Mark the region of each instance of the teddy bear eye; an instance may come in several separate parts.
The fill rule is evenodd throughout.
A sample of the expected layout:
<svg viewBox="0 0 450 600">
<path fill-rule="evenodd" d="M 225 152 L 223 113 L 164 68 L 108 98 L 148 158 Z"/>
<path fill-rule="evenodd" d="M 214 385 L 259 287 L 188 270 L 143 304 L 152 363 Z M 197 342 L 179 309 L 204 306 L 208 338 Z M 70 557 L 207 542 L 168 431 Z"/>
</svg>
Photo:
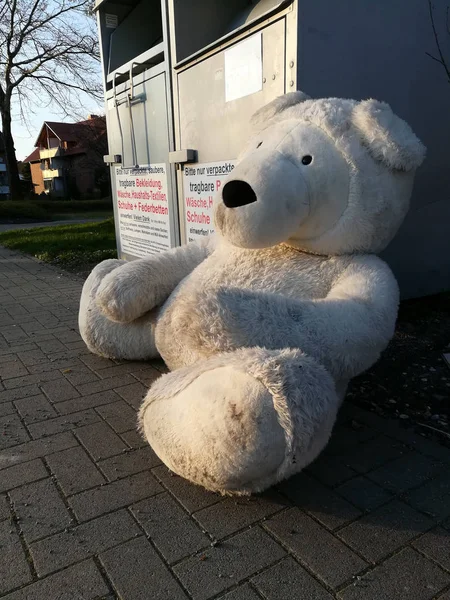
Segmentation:
<svg viewBox="0 0 450 600">
<path fill-rule="evenodd" d="M 310 155 L 307 155 L 303 156 L 301 161 L 303 165 L 309 165 L 312 161 L 312 156 Z"/>
<path fill-rule="evenodd" d="M 262 141 L 258 143 L 256 147 L 257 148 L 258 148 L 264 143 Z"/>
</svg>

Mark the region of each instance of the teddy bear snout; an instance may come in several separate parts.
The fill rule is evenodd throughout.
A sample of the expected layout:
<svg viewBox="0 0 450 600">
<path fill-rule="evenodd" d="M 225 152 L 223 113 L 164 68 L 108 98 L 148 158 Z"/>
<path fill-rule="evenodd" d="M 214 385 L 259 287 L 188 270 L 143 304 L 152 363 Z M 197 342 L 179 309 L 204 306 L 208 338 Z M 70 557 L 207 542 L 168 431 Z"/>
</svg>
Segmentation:
<svg viewBox="0 0 450 600">
<path fill-rule="evenodd" d="M 252 187 L 247 182 L 240 180 L 233 180 L 226 183 L 222 191 L 222 196 L 223 202 L 227 208 L 237 208 L 257 201 L 257 197 Z"/>
</svg>

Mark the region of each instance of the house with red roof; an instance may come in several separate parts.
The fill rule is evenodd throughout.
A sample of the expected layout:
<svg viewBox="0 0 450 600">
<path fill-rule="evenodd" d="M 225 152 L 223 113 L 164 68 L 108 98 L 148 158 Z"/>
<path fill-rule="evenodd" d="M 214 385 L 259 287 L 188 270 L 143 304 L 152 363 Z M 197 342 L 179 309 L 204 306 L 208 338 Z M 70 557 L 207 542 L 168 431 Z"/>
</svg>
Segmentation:
<svg viewBox="0 0 450 600">
<path fill-rule="evenodd" d="M 99 193 L 99 186 L 105 183 L 108 176 L 108 170 L 103 161 L 103 157 L 107 152 L 106 122 L 104 117 L 90 115 L 87 120 L 74 123 L 53 122 L 45 121 L 36 140 L 34 151 L 23 161 L 30 163 L 31 175 L 35 194 L 48 193 L 60 197 L 74 197 L 94 195 Z"/>
</svg>

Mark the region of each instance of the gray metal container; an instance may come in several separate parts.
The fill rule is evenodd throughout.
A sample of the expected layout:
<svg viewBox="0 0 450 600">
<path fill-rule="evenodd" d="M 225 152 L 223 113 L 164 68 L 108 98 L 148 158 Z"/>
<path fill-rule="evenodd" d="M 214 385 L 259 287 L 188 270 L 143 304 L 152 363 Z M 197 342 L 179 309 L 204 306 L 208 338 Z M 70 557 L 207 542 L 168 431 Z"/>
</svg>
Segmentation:
<svg viewBox="0 0 450 600">
<path fill-rule="evenodd" d="M 359 99 L 374 97 L 389 102 L 395 112 L 407 120 L 428 148 L 428 158 L 418 173 L 410 214 L 396 239 L 383 254 L 399 279 L 403 297 L 419 296 L 450 288 L 450 217 L 448 151 L 450 87 L 442 67 L 425 53 L 435 53 L 436 47 L 427 0 L 397 0 L 387 3 L 358 0 L 300 2 L 296 0 L 98 0 L 96 6 L 101 44 L 109 145 L 107 161 L 111 164 L 119 256 L 130 260 L 209 234 L 213 229 L 211 199 L 232 167 L 249 132 L 249 118 L 254 111 L 280 94 L 300 89 L 314 97 L 333 96 Z M 434 0 L 434 14 L 438 37 L 450 60 L 444 0 Z"/>
</svg>

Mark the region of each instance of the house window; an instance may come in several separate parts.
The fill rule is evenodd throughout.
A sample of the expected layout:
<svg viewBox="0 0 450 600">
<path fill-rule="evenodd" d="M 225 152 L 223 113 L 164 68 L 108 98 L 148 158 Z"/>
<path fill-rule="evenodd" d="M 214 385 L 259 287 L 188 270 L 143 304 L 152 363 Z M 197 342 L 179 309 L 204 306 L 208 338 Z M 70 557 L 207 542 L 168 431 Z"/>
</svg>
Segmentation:
<svg viewBox="0 0 450 600">
<path fill-rule="evenodd" d="M 50 179 L 46 179 L 48 180 L 44 180 L 44 188 L 46 192 L 48 192 L 52 191 L 52 180 Z"/>
</svg>

